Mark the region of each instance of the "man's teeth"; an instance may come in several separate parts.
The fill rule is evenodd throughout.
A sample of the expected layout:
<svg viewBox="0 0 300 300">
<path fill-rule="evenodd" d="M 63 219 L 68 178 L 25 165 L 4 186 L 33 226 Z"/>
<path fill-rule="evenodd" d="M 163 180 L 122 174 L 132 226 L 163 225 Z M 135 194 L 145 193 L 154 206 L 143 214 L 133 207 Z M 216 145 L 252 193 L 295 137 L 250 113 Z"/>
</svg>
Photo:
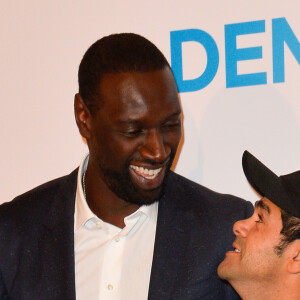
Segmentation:
<svg viewBox="0 0 300 300">
<path fill-rule="evenodd" d="M 235 248 L 234 250 L 235 251 L 233 252 L 240 253 L 240 250 L 239 250 Z"/>
<path fill-rule="evenodd" d="M 130 165 L 130 169 L 131 168 L 141 175 L 147 178 L 148 179 L 154 179 L 162 169 L 163 168 L 153 169 L 149 169 L 132 165 Z"/>
</svg>

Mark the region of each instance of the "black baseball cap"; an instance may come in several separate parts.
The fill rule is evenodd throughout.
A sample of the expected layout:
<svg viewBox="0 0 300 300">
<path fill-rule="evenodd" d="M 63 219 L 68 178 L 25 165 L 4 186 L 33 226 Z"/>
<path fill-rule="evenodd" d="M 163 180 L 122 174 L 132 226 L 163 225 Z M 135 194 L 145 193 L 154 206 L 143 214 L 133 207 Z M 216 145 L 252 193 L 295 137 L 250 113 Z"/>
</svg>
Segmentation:
<svg viewBox="0 0 300 300">
<path fill-rule="evenodd" d="M 296 217 L 300 218 L 300 170 L 286 175 L 278 176 L 269 169 L 255 157 L 246 150 L 243 155 L 242 162 L 244 172 L 249 182 L 254 189 L 262 196 L 267 198 L 280 208 L 292 215 Z"/>
</svg>

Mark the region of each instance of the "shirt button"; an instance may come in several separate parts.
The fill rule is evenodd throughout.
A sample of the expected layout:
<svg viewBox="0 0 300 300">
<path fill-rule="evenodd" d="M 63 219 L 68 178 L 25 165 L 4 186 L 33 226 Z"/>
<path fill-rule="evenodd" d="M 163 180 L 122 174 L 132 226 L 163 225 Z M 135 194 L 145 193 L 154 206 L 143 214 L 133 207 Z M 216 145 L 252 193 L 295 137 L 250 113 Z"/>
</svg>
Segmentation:
<svg viewBox="0 0 300 300">
<path fill-rule="evenodd" d="M 108 290 L 112 291 L 114 287 L 113 286 L 112 284 L 108 284 L 107 287 Z"/>
<path fill-rule="evenodd" d="M 101 229 L 102 225 L 100 221 L 99 220 L 96 224 L 96 227 L 99 229 Z"/>
<path fill-rule="evenodd" d="M 115 238 L 115 242 L 119 242 L 120 241 L 120 237 L 118 236 L 116 237 Z"/>
</svg>

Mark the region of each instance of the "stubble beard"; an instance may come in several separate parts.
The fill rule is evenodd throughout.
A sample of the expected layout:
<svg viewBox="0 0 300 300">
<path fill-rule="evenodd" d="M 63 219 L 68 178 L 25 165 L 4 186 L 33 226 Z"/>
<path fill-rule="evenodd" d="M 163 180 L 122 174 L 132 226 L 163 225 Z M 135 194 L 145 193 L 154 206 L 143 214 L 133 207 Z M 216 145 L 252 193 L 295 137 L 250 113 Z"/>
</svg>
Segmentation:
<svg viewBox="0 0 300 300">
<path fill-rule="evenodd" d="M 139 205 L 139 206 L 146 205 L 150 205 L 156 202 L 162 197 L 164 193 L 168 175 L 169 175 L 171 166 L 175 156 L 171 152 L 170 158 L 166 166 L 164 178 L 160 186 L 154 189 L 148 190 L 141 189 L 135 186 L 131 178 L 129 171 L 130 161 L 126 162 L 123 171 L 121 172 L 114 171 L 104 166 L 99 162 L 99 166 L 103 175 L 103 180 L 105 183 L 113 193 L 123 200 L 129 203 Z"/>
</svg>

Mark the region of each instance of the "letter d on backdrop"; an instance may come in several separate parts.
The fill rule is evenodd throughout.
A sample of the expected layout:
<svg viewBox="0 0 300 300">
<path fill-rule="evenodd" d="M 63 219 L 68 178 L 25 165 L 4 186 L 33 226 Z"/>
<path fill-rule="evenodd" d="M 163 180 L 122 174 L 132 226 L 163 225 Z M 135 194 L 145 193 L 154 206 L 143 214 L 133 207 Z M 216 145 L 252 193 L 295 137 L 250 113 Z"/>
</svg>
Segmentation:
<svg viewBox="0 0 300 300">
<path fill-rule="evenodd" d="M 204 31 L 197 29 L 187 29 L 189 30 L 170 31 L 171 55 L 171 64 L 177 84 L 179 92 L 189 92 L 196 91 L 202 89 L 208 85 L 212 81 L 215 76 L 218 69 L 219 63 L 219 54 L 217 46 L 213 38 L 209 34 Z M 201 44 L 205 49 L 207 56 L 207 64 L 204 72 L 198 78 L 189 80 L 184 80 L 183 77 L 182 47 L 182 42 L 197 42 Z"/>
</svg>

